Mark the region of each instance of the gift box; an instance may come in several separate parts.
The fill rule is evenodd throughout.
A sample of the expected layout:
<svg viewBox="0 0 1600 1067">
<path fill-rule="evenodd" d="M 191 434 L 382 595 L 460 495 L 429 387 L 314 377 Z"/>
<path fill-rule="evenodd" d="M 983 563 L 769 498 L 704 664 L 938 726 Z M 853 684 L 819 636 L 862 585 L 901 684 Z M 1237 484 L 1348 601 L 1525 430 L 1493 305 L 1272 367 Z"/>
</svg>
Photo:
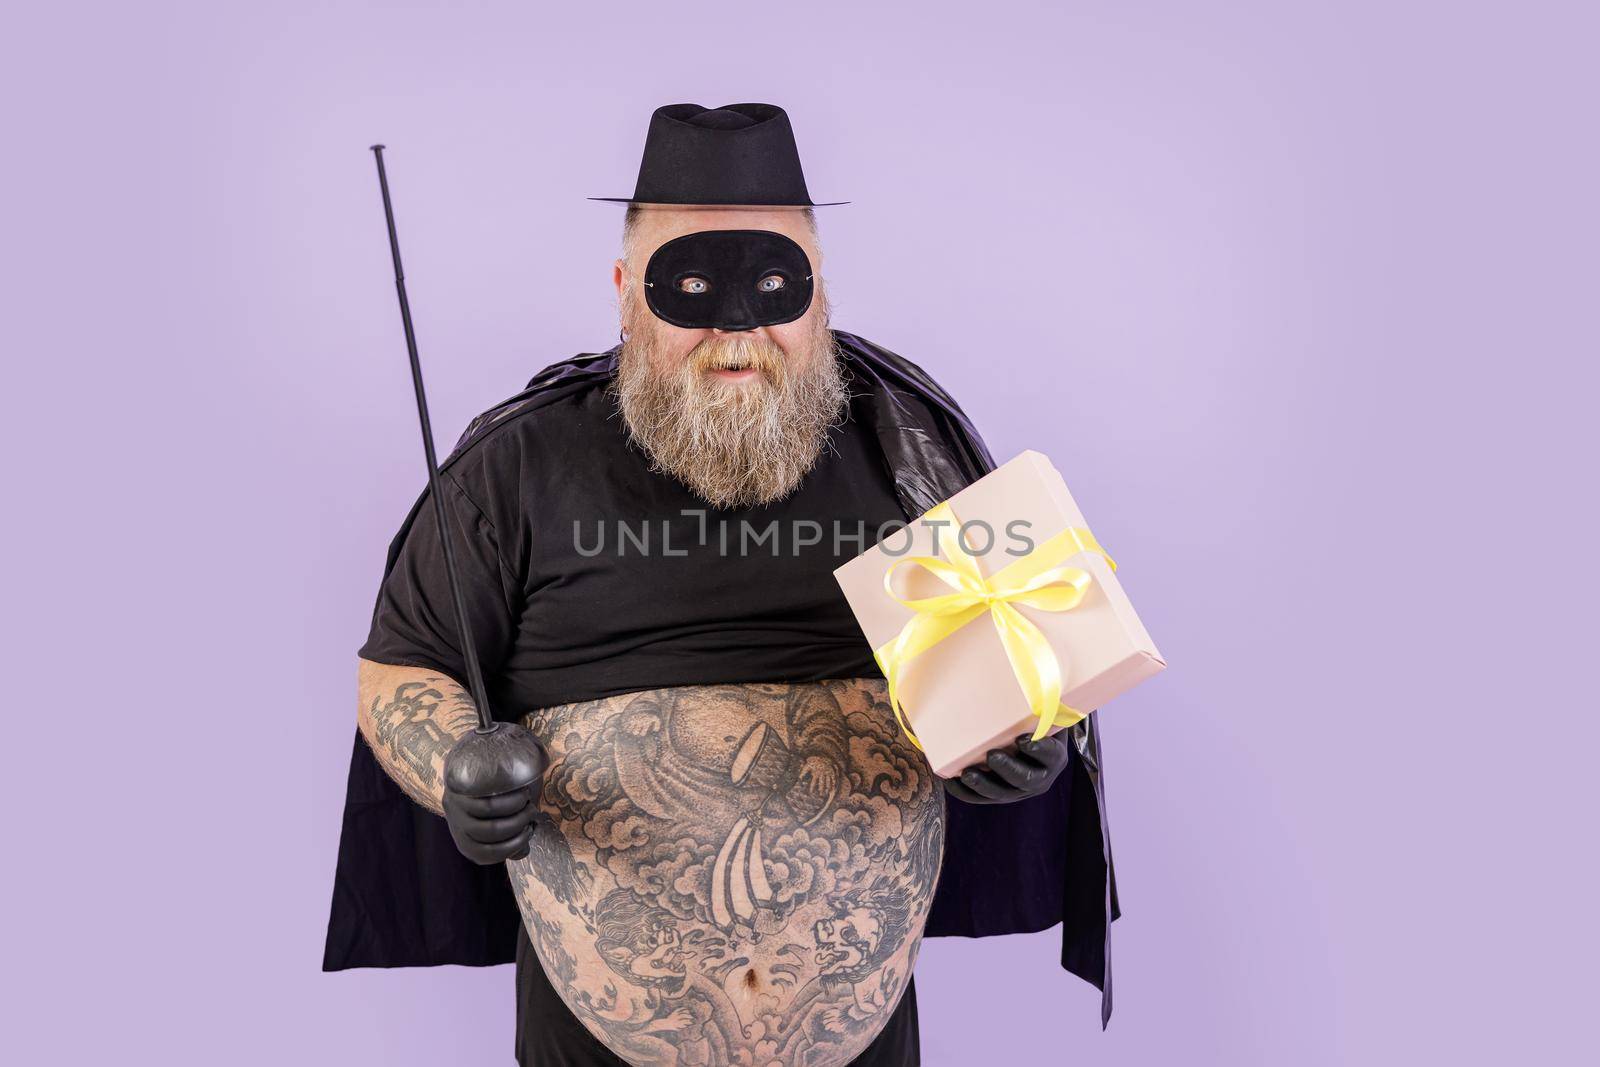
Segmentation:
<svg viewBox="0 0 1600 1067">
<path fill-rule="evenodd" d="M 1115 564 L 1095 539 L 1061 476 L 1045 456 L 1028 450 L 836 570 L 834 575 L 888 678 L 897 718 L 939 776 L 950 777 L 1027 733 L 1038 737 L 1065 727 L 1166 667 L 1118 580 Z"/>
</svg>

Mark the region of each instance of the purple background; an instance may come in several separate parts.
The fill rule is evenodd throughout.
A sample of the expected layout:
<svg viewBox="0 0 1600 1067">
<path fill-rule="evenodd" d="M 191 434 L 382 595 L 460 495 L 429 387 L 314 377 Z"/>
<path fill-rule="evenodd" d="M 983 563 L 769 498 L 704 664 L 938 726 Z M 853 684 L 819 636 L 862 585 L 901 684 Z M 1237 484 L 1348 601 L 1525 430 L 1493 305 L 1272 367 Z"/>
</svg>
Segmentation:
<svg viewBox="0 0 1600 1067">
<path fill-rule="evenodd" d="M 354 704 L 354 666 L 388 538 L 419 487 L 419 455 L 368 143 L 386 140 L 435 419 L 443 441 L 549 361 L 611 345 L 616 331 L 609 273 L 622 211 L 582 198 L 630 193 L 649 111 L 663 102 L 775 100 L 791 111 L 815 198 L 854 201 L 821 213 L 838 323 L 922 362 L 962 400 L 1002 459 L 1030 446 L 1054 457 L 1107 545 L 1172 669 L 1106 712 L 1110 802 L 1126 918 L 1116 926 L 1117 1016 L 1102 1036 L 1092 991 L 1056 968 L 1057 934 L 928 945 L 918 973 L 927 1063 L 1271 1064 L 1569 1062 L 1591 1047 L 1593 921 L 1592 646 L 1596 252 L 1595 18 L 1548 4 L 386 4 L 31 4 L 4 27 L 4 340 L 11 481 L 6 536 L 10 781 L 6 951 L 14 1062 L 128 1062 L 139 1048 L 168 1063 L 509 1063 L 511 970 L 318 973 Z"/>
</svg>

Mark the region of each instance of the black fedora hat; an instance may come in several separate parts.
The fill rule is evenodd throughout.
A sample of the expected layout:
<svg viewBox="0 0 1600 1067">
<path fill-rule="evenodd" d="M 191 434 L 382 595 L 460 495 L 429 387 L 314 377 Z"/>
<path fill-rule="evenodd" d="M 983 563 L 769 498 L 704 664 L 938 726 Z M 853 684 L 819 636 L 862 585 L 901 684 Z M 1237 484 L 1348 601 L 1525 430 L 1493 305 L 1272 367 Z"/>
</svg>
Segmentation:
<svg viewBox="0 0 1600 1067">
<path fill-rule="evenodd" d="M 661 106 L 652 115 L 633 197 L 591 197 L 587 199 L 635 204 L 817 207 L 849 202 L 814 203 L 810 198 L 789 119 L 783 108 L 763 103 L 730 104 L 714 109 L 687 103 Z"/>
</svg>

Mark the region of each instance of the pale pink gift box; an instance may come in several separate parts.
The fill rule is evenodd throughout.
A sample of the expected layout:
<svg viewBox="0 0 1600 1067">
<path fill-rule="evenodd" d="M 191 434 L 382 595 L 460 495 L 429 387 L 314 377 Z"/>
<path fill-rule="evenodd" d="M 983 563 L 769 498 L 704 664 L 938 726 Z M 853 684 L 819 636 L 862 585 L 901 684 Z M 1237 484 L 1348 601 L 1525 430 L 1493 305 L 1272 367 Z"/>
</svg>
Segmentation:
<svg viewBox="0 0 1600 1067">
<path fill-rule="evenodd" d="M 901 704 L 936 774 L 947 778 L 984 759 L 989 749 L 1006 747 L 1037 725 L 992 621 L 986 612 L 910 662 L 900 687 Z M 1165 668 L 1165 663 L 1110 567 L 1098 553 L 1083 550 L 1065 562 L 1089 573 L 1094 579 L 1081 603 L 1069 611 L 1055 612 L 1018 604 L 1018 610 L 1041 630 L 1060 661 L 1063 678 L 1062 703 L 1088 713 Z M 1011 534 L 1021 532 L 1035 545 L 1071 526 L 1089 527 L 1058 472 L 1044 455 L 1028 450 L 953 496 L 947 503 L 957 519 L 970 525 L 964 543 L 986 579 L 1021 557 L 1027 545 Z M 834 574 L 870 645 L 877 650 L 895 638 L 913 613 L 884 592 L 884 573 L 897 561 L 913 555 L 938 556 L 935 531 L 926 525 L 924 516 L 836 570 Z M 950 589 L 922 568 L 908 565 L 897 570 L 895 589 L 907 599 L 948 594 Z M 987 531 L 993 531 L 992 545 L 986 546 Z M 1115 560 L 1114 545 L 1104 546 Z"/>
</svg>

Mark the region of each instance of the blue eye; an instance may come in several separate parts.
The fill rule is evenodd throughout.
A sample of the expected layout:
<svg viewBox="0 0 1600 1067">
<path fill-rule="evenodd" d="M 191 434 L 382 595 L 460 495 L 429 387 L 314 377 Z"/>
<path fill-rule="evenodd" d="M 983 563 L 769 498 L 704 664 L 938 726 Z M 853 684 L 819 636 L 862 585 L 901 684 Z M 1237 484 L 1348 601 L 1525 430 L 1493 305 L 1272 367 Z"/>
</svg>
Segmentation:
<svg viewBox="0 0 1600 1067">
<path fill-rule="evenodd" d="M 759 292 L 766 293 L 776 292 L 784 288 L 786 284 L 784 277 L 778 274 L 770 274 L 760 279 L 755 286 Z"/>
<path fill-rule="evenodd" d="M 688 294 L 697 295 L 703 294 L 709 291 L 711 285 L 705 278 L 697 276 L 690 276 L 681 280 L 678 286 L 681 291 Z"/>
</svg>

